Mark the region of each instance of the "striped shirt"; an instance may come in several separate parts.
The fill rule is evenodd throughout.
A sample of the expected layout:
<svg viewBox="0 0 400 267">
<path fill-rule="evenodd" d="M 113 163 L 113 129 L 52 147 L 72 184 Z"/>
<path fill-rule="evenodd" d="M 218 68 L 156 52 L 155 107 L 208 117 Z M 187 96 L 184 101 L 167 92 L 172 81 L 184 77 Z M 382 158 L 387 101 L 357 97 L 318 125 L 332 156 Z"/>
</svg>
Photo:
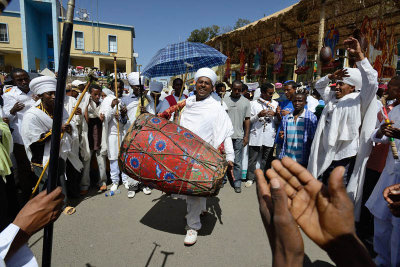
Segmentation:
<svg viewBox="0 0 400 267">
<path fill-rule="evenodd" d="M 297 162 L 302 163 L 302 156 L 304 129 L 304 116 L 302 113 L 297 119 L 295 122 L 292 114 L 292 118 L 288 118 L 288 120 L 286 132 L 286 140 L 287 144 L 286 155 L 287 156 L 291 158 Z"/>
<path fill-rule="evenodd" d="M 294 122 L 294 117 L 292 113 L 288 114 L 282 119 L 281 128 L 284 132 L 284 138 L 282 148 L 279 157 L 281 159 L 286 156 L 288 156 L 292 158 L 304 166 L 307 166 L 310 153 L 311 146 L 318 123 L 317 118 L 313 113 L 308 110 L 304 110 L 302 114 L 298 117 L 296 122 Z"/>
</svg>

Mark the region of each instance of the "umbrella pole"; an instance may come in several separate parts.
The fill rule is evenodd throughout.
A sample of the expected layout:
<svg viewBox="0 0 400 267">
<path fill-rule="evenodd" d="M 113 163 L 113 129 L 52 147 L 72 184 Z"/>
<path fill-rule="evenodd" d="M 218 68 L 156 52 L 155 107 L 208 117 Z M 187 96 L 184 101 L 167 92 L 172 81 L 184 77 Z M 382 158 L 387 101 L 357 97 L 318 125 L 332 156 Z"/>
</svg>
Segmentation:
<svg viewBox="0 0 400 267">
<path fill-rule="evenodd" d="M 66 19 L 63 25 L 63 31 L 60 55 L 60 61 L 58 71 L 58 78 L 56 87 L 55 100 L 52 128 L 51 144 L 50 149 L 49 170 L 47 184 L 47 193 L 51 192 L 56 188 L 59 168 L 59 159 L 60 143 L 62 120 L 64 105 L 64 101 L 65 89 L 70 52 L 73 29 L 73 17 L 75 4 L 75 0 L 69 0 Z M 47 267 L 51 266 L 52 245 L 53 237 L 53 222 L 44 228 L 43 241 L 43 245 L 42 266 Z"/>
<path fill-rule="evenodd" d="M 117 62 L 115 54 L 114 57 L 114 73 L 115 77 L 114 81 L 115 93 L 116 98 L 118 101 L 118 89 L 117 72 Z M 119 117 L 117 120 L 117 128 L 118 152 L 120 149 L 120 132 Z M 117 103 L 116 108 L 116 112 L 117 118 L 119 114 L 118 107 L 119 103 L 118 105 Z"/>
</svg>

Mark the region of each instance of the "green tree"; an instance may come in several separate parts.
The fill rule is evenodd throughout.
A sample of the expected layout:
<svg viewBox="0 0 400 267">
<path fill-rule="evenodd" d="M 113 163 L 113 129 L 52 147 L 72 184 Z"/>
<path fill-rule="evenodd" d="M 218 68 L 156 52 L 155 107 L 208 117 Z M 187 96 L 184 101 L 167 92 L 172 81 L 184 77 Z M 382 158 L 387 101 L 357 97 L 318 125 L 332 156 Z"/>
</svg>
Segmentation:
<svg viewBox="0 0 400 267">
<path fill-rule="evenodd" d="M 251 23 L 251 21 L 247 19 L 245 19 L 239 18 L 236 22 L 234 26 L 234 30 L 235 30 L 244 26 Z"/>
<path fill-rule="evenodd" d="M 213 26 L 205 27 L 204 27 L 200 29 L 196 29 L 192 31 L 187 41 L 192 42 L 197 42 L 204 43 L 213 38 L 217 36 L 220 32 L 220 27 L 216 25 L 211 25 Z"/>
</svg>

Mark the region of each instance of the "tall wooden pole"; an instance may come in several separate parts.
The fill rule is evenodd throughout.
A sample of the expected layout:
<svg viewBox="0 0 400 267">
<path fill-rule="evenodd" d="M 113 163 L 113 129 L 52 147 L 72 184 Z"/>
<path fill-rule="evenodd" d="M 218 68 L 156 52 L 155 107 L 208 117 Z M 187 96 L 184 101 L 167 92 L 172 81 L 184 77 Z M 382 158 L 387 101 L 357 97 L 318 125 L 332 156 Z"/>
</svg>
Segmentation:
<svg viewBox="0 0 400 267">
<path fill-rule="evenodd" d="M 321 0 L 320 22 L 319 26 L 318 43 L 318 51 L 317 70 L 317 79 L 319 79 L 321 77 L 322 67 L 321 61 L 319 56 L 320 54 L 320 52 L 323 46 L 323 41 L 325 33 L 324 34 L 325 24 L 325 1 L 327 0 Z"/>
<path fill-rule="evenodd" d="M 117 62 L 115 54 L 114 57 L 114 75 L 115 79 L 114 80 L 115 96 L 118 101 L 118 91 L 117 66 Z M 117 132 L 118 148 L 118 152 L 120 149 L 120 132 L 119 117 L 117 120 Z M 117 102 L 116 108 L 116 112 L 117 118 L 119 114 L 118 105 L 119 105 Z"/>
<path fill-rule="evenodd" d="M 61 129 L 64 105 L 65 88 L 70 54 L 71 42 L 73 30 L 73 17 L 75 4 L 75 0 L 69 0 L 66 19 L 63 25 L 63 32 L 60 53 L 60 59 L 56 89 L 54 111 L 53 118 L 51 142 L 49 165 L 49 170 L 47 184 L 47 193 L 52 192 L 56 187 L 59 176 L 58 174 L 59 166 L 58 167 L 61 136 Z M 47 267 L 51 266 L 52 245 L 53 235 L 53 223 L 44 228 L 43 247 L 42 266 Z"/>
</svg>

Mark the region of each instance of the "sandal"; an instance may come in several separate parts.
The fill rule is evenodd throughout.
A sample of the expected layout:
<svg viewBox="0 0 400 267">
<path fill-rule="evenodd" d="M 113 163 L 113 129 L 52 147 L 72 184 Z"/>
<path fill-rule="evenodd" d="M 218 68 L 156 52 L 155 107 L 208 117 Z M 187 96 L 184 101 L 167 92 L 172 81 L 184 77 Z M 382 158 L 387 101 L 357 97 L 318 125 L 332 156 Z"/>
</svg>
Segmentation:
<svg viewBox="0 0 400 267">
<path fill-rule="evenodd" d="M 76 209 L 74 207 L 68 206 L 64 209 L 63 213 L 67 215 L 71 215 L 75 213 L 76 211 Z"/>
</svg>

